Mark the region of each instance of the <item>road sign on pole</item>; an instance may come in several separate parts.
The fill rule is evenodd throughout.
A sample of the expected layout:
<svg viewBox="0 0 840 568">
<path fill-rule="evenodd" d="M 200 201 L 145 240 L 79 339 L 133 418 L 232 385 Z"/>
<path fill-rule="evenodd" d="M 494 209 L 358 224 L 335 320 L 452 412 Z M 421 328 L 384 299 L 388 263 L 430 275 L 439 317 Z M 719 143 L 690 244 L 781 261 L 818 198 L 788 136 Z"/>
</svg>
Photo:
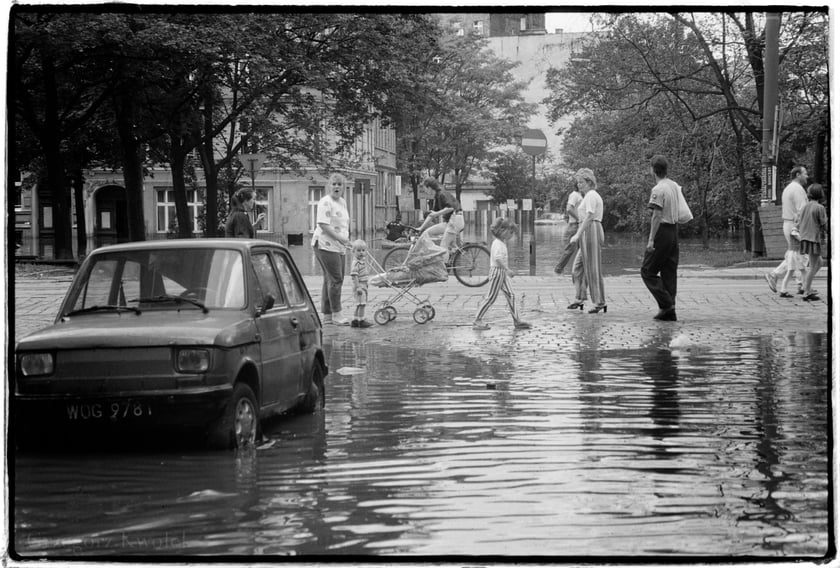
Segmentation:
<svg viewBox="0 0 840 568">
<path fill-rule="evenodd" d="M 547 148 L 547 139 L 540 129 L 528 129 L 522 135 L 520 145 L 525 153 L 532 156 L 538 156 L 544 154 Z"/>
</svg>

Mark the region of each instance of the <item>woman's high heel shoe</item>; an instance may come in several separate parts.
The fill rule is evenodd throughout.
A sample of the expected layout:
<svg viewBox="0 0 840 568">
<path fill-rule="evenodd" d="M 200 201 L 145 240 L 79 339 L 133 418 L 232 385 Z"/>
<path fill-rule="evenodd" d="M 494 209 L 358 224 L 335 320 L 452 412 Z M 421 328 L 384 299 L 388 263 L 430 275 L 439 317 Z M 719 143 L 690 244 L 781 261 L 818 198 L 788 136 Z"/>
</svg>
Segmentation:
<svg viewBox="0 0 840 568">
<path fill-rule="evenodd" d="M 583 310 L 584 304 L 583 302 L 578 302 L 576 301 L 566 307 L 570 310 L 577 309 Z"/>
<path fill-rule="evenodd" d="M 602 309 L 606 314 L 607 310 L 607 305 L 598 305 L 589 310 L 588 313 L 599 313 Z"/>
</svg>

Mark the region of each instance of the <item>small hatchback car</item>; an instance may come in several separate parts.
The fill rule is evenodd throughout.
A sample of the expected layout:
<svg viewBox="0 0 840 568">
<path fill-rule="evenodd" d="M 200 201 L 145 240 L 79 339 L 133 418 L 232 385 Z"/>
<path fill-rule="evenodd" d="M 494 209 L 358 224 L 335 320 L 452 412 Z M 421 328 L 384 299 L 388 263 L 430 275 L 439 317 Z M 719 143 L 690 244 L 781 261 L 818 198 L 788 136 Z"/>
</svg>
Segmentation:
<svg viewBox="0 0 840 568">
<path fill-rule="evenodd" d="M 270 415 L 296 409 L 311 412 L 324 405 L 324 383 L 327 372 L 320 319 L 297 268 L 285 247 L 273 242 L 240 239 L 199 239 L 143 242 L 109 246 L 95 250 L 82 263 L 68 291 L 53 325 L 21 339 L 16 345 L 15 381 L 11 420 L 18 441 L 25 444 L 33 438 L 78 429 L 106 434 L 128 430 L 176 432 L 196 430 L 210 447 L 229 448 L 254 444 L 260 434 L 260 421 Z"/>
</svg>

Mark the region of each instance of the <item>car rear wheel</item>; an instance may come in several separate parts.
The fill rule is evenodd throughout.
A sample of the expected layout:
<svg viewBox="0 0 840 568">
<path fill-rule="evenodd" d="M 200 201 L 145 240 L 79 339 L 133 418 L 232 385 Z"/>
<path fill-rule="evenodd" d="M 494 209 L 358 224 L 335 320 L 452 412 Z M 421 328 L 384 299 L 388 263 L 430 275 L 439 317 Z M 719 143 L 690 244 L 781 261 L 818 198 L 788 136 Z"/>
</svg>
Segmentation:
<svg viewBox="0 0 840 568">
<path fill-rule="evenodd" d="M 324 372 L 320 364 L 316 361 L 313 365 L 309 390 L 307 394 L 304 398 L 301 404 L 301 411 L 308 413 L 314 413 L 319 406 L 323 408 L 325 405 Z"/>
<path fill-rule="evenodd" d="M 233 393 L 222 415 L 211 425 L 208 438 L 208 445 L 213 448 L 223 449 L 240 448 L 250 446 L 254 446 L 258 437 L 259 423 L 256 398 L 251 388 L 243 383 L 237 383 L 234 388 Z"/>
</svg>

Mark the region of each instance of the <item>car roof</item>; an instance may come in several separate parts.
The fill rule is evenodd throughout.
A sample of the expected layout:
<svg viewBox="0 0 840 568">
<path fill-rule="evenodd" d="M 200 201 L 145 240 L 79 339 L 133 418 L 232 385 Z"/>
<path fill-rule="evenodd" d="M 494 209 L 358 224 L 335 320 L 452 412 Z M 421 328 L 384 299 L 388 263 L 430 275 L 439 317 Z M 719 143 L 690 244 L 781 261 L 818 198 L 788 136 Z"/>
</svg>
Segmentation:
<svg viewBox="0 0 840 568">
<path fill-rule="evenodd" d="M 286 247 L 279 243 L 258 239 L 226 238 L 198 238 L 196 239 L 168 239 L 141 241 L 102 246 L 94 250 L 91 254 L 98 254 L 108 252 L 123 252 L 153 249 L 157 250 L 182 249 L 230 249 L 246 252 L 257 246 L 267 246 L 286 249 Z"/>
</svg>

